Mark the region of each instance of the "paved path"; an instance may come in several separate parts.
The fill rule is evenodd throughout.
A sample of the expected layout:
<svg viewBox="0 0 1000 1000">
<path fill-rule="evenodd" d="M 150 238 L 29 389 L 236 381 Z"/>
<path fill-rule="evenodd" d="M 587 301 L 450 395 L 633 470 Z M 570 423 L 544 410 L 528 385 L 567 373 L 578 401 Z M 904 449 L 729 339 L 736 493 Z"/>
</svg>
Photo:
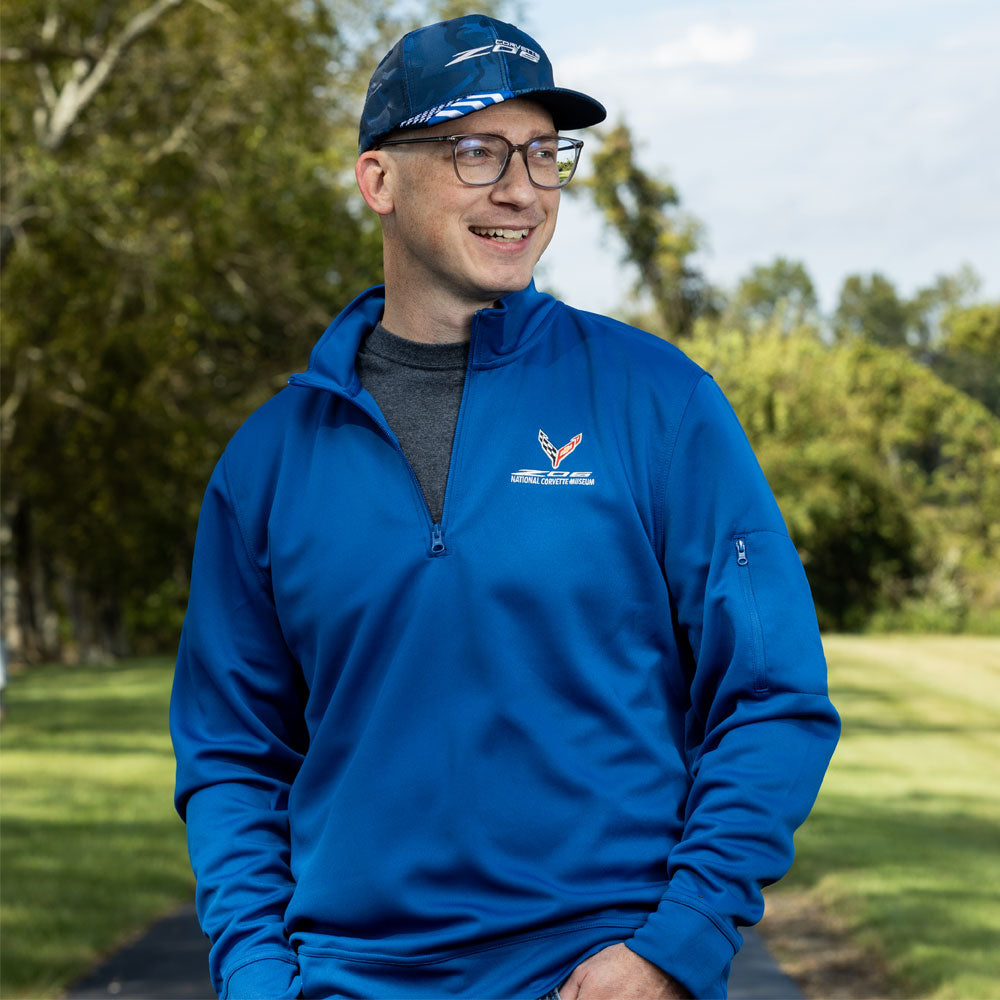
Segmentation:
<svg viewBox="0 0 1000 1000">
<path fill-rule="evenodd" d="M 154 925 L 147 934 L 114 956 L 69 991 L 67 1000 L 209 1000 L 214 997 L 207 971 L 207 943 L 196 921 L 192 905 Z M 745 944 L 734 963 L 730 986 L 730 1000 L 803 1000 L 802 994 L 791 980 L 783 974 L 755 932 L 748 930 L 744 932 Z"/>
</svg>

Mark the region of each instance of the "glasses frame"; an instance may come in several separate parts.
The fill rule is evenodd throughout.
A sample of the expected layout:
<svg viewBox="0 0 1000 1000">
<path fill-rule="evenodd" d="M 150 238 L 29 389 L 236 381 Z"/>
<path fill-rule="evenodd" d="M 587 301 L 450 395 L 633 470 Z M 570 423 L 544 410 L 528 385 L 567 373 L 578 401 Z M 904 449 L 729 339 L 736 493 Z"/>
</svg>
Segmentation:
<svg viewBox="0 0 1000 1000">
<path fill-rule="evenodd" d="M 469 186 L 489 186 L 500 181 L 506 172 L 514 154 L 520 151 L 530 183 L 535 187 L 546 190 L 556 190 L 565 187 L 574 176 L 579 163 L 580 153 L 584 144 L 582 140 L 545 132 L 520 144 L 511 143 L 505 136 L 489 133 L 464 133 L 445 136 L 382 140 L 372 147 L 376 150 L 386 146 L 421 143 L 450 142 L 452 149 L 452 162 L 456 176 L 462 184 Z M 501 140 L 507 147 L 507 153 L 496 177 L 489 181 L 467 181 L 460 175 L 457 158 L 457 147 L 460 140 L 475 137 Z M 537 182 L 532 176 L 527 157 L 527 149 L 538 140 L 553 138 L 568 145 L 576 152 L 573 167 L 566 179 L 555 185 L 548 185 Z"/>
</svg>

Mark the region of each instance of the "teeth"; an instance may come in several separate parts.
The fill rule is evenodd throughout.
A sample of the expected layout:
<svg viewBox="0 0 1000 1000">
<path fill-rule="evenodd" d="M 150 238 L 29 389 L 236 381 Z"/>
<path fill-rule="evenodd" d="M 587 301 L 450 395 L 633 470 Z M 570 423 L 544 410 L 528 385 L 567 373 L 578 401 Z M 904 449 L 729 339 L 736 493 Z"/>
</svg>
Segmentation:
<svg viewBox="0 0 1000 1000">
<path fill-rule="evenodd" d="M 516 241 L 527 238 L 530 229 L 479 228 L 481 227 L 472 227 L 472 231 L 476 234 L 506 241 Z"/>
</svg>

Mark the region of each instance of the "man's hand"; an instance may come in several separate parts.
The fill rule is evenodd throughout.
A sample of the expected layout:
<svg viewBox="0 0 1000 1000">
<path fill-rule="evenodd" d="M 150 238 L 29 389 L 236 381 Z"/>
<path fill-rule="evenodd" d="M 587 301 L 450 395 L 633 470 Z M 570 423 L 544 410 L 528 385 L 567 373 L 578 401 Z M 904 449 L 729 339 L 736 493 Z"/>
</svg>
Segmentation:
<svg viewBox="0 0 1000 1000">
<path fill-rule="evenodd" d="M 671 977 L 623 944 L 616 944 L 601 951 L 582 962 L 559 989 L 561 1000 L 687 1000 L 691 995 Z"/>
</svg>

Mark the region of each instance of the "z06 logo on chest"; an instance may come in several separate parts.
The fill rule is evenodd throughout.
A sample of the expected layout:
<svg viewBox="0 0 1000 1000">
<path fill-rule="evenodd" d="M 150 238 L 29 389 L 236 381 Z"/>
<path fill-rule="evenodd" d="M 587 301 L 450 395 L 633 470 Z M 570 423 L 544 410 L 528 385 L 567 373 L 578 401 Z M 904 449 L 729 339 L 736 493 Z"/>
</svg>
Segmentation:
<svg viewBox="0 0 1000 1000">
<path fill-rule="evenodd" d="M 576 434 L 571 440 L 561 447 L 557 448 L 542 429 L 538 429 L 538 441 L 551 466 L 551 471 L 523 468 L 511 473 L 510 483 L 536 485 L 555 485 L 594 486 L 595 482 L 592 471 L 575 471 L 559 470 L 560 465 L 582 442 L 582 433 Z"/>
</svg>

